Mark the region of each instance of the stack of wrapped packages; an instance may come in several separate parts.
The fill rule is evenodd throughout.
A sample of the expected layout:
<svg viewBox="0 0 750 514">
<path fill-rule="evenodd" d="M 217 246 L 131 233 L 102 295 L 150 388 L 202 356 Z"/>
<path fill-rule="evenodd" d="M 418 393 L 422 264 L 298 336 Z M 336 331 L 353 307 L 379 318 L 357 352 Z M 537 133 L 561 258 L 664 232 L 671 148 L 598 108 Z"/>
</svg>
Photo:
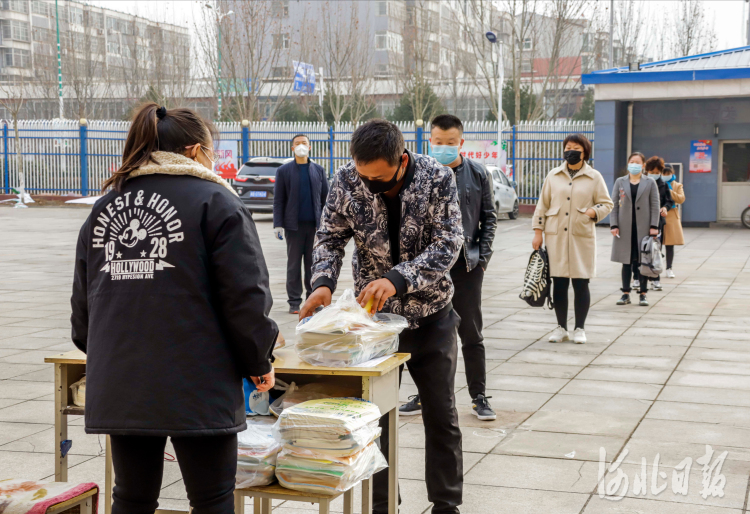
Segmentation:
<svg viewBox="0 0 750 514">
<path fill-rule="evenodd" d="M 241 488 L 268 485 L 274 482 L 277 457 L 281 447 L 274 437 L 274 418 L 264 417 L 256 417 L 247 420 L 248 427 L 245 431 L 238 433 L 238 459 L 236 479 L 236 487 Z"/>
<path fill-rule="evenodd" d="M 282 486 L 304 492 L 330 494 L 346 491 L 362 480 L 387 467 L 387 463 L 375 441 L 380 435 L 378 424 L 381 415 L 378 407 L 370 402 L 355 398 L 328 398 L 308 401 L 284 409 L 275 425 L 274 434 L 282 448 L 277 458 L 276 476 Z"/>
<path fill-rule="evenodd" d="M 297 341 L 295 348 L 301 360 L 313 365 L 335 367 L 354 367 L 369 360 L 395 353 L 398 348 L 398 334 L 409 325 L 404 317 L 393 314 L 371 314 L 357 302 L 353 290 L 347 289 L 335 304 L 325 308 L 313 316 L 303 319 L 296 328 Z"/>
</svg>

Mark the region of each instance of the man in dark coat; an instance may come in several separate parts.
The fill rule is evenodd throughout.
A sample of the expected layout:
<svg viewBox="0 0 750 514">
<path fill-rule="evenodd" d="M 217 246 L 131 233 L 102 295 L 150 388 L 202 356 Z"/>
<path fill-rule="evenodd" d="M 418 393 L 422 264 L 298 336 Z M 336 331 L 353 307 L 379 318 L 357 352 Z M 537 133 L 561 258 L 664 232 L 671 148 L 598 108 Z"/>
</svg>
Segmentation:
<svg viewBox="0 0 750 514">
<path fill-rule="evenodd" d="M 431 157 L 413 154 L 405 149 L 404 139 L 397 126 L 384 120 L 371 120 L 357 128 L 352 135 L 350 150 L 353 160 L 338 169 L 323 213 L 314 251 L 313 282 L 314 291 L 301 310 L 300 317 L 310 315 L 318 306 L 330 304 L 338 280 L 348 240 L 354 239 L 356 249 L 352 260 L 355 288 L 362 306 L 373 300 L 372 309 L 406 316 L 410 326 L 399 335 L 399 351 L 411 354 L 408 369 L 423 400 L 426 456 L 426 486 L 434 513 L 457 514 L 462 501 L 463 467 L 460 432 L 454 390 L 457 356 L 456 330 L 458 319 L 452 305 L 453 288 L 449 272 L 457 258 L 463 241 L 460 210 L 453 173 Z M 375 514 L 388 511 L 388 477 L 385 471 L 375 474 L 373 497 Z M 388 431 L 384 428 L 380 440 L 383 455 L 389 456 Z M 387 427 L 386 416 L 381 419 L 381 427 Z"/>
<path fill-rule="evenodd" d="M 472 399 L 472 413 L 481 420 L 495 420 L 496 416 L 486 396 L 486 375 L 485 348 L 483 343 L 481 301 L 483 278 L 493 252 L 492 248 L 496 227 L 496 215 L 491 178 L 482 164 L 461 156 L 460 152 L 463 144 L 463 126 L 461 120 L 454 115 L 444 114 L 434 118 L 431 124 L 430 155 L 453 171 L 457 184 L 464 238 L 462 250 L 450 273 L 455 289 L 455 297 L 461 300 L 454 303 L 454 309 L 461 319 L 458 331 L 461 341 L 469 392 Z M 417 415 L 422 413 L 420 397 L 416 395 L 400 408 L 401 415 Z"/>
<path fill-rule="evenodd" d="M 312 253 L 315 235 L 320 219 L 322 207 L 325 203 L 328 192 L 328 182 L 324 168 L 309 159 L 310 143 L 307 135 L 299 134 L 292 139 L 292 150 L 296 159 L 279 167 L 277 171 L 274 189 L 273 223 L 275 236 L 281 240 L 286 236 L 287 248 L 287 282 L 286 286 L 290 313 L 295 314 L 299 313 L 303 293 L 301 267 L 304 259 L 304 287 L 307 298 L 311 293 L 311 281 Z"/>
</svg>

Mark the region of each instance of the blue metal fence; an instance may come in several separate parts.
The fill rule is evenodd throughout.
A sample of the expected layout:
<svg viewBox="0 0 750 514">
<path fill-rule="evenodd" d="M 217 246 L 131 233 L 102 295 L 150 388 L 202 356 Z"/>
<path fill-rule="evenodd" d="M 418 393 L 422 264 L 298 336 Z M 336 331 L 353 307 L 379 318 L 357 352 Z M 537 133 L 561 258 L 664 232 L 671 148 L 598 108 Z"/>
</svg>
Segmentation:
<svg viewBox="0 0 750 514">
<path fill-rule="evenodd" d="M 10 122 L 3 122 L 2 129 L 3 170 L 0 191 L 7 193 L 21 185 L 16 153 L 16 136 L 20 144 L 21 165 L 26 191 L 35 194 L 97 194 L 103 183 L 119 165 L 130 123 L 117 121 L 92 121 L 82 124 L 72 120 L 21 120 L 17 136 Z M 330 174 L 350 159 L 348 149 L 351 136 L 356 127 L 350 123 L 339 123 L 329 127 L 323 123 L 303 123 L 246 122 L 242 123 L 218 123 L 219 140 L 236 142 L 241 163 L 258 156 L 285 158 L 291 156 L 291 141 L 294 135 L 304 133 L 310 138 L 312 158 L 324 165 Z M 548 171 L 561 161 L 563 139 L 568 133 L 581 132 L 593 142 L 594 122 L 529 122 L 510 127 L 504 125 L 502 138 L 507 148 L 507 173 L 517 181 L 519 197 L 526 203 L 535 201 L 540 187 Z M 416 126 L 412 123 L 397 123 L 404 136 L 407 148 L 416 153 L 428 152 L 429 127 Z M 493 122 L 466 122 L 464 136 L 467 141 L 495 141 L 497 137 L 497 124 Z"/>
</svg>

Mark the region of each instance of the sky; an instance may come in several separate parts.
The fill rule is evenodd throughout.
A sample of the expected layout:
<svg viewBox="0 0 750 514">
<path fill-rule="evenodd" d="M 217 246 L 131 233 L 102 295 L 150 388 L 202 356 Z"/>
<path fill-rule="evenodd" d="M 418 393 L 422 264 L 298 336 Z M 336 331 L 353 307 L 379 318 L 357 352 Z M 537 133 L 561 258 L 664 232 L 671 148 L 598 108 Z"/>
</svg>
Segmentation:
<svg viewBox="0 0 750 514">
<path fill-rule="evenodd" d="M 204 11 L 200 6 L 206 2 L 184 0 L 180 1 L 170 0 L 89 0 L 87 3 L 142 16 L 159 21 L 168 22 L 187 27 L 193 30 L 196 21 L 200 22 L 204 15 Z M 704 4 L 708 12 L 709 19 L 713 19 L 714 30 L 718 38 L 717 50 L 732 48 L 745 45 L 744 28 L 748 16 L 744 8 L 745 0 L 704 0 Z M 647 0 L 652 13 L 665 12 L 676 0 Z M 604 4 L 609 4 L 609 0 L 597 0 Z"/>
</svg>

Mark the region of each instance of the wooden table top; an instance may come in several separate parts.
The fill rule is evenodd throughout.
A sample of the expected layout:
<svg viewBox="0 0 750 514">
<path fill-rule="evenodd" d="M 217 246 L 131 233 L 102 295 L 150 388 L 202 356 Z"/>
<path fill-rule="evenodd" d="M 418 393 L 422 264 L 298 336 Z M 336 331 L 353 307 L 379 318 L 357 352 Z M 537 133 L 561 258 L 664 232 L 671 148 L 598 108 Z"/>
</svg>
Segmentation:
<svg viewBox="0 0 750 514">
<path fill-rule="evenodd" d="M 410 359 L 410 354 L 404 353 L 395 353 L 388 359 L 372 367 L 351 367 L 347 368 L 316 366 L 301 361 L 292 346 L 274 350 L 275 361 L 273 365 L 276 374 L 298 374 L 344 376 L 383 376 Z M 65 364 L 86 364 L 86 355 L 78 349 L 67 352 L 48 356 L 44 359 L 44 363 Z"/>
</svg>

